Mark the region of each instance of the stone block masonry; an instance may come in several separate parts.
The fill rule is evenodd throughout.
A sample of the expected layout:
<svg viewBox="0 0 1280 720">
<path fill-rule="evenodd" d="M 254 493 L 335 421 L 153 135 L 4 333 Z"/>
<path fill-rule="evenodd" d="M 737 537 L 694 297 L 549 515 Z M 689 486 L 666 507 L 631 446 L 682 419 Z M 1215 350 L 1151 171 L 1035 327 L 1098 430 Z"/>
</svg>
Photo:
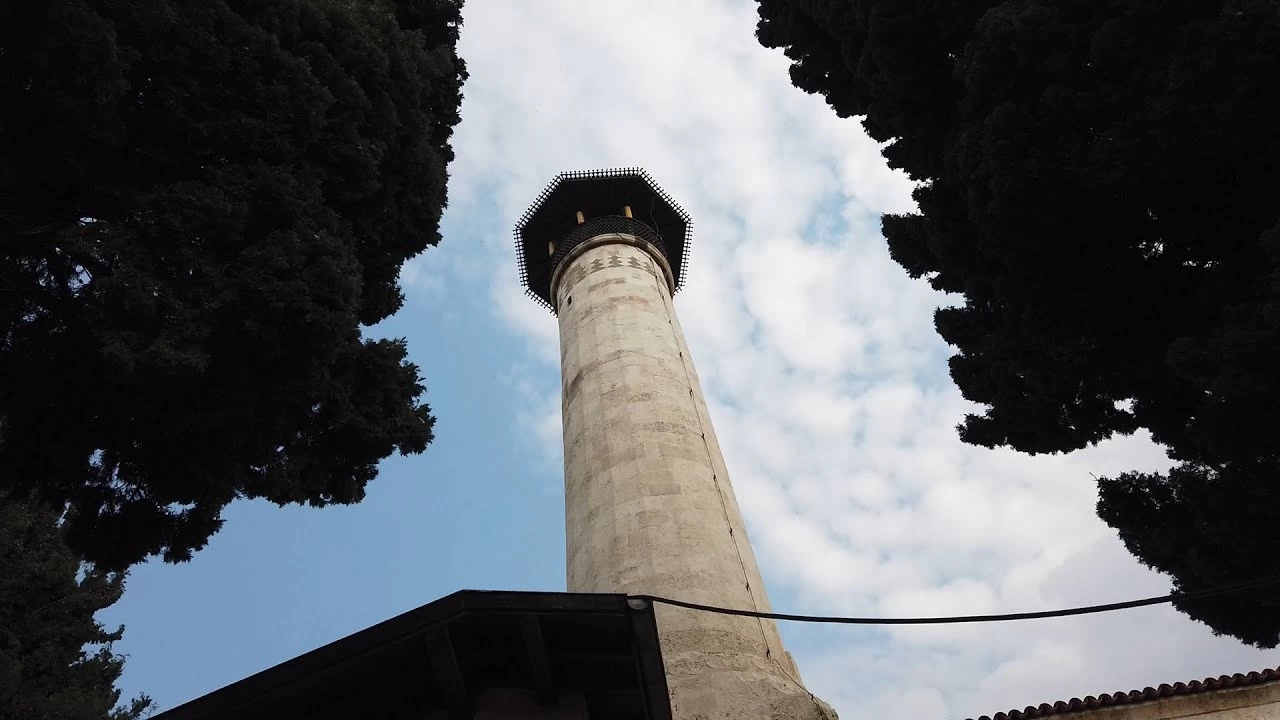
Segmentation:
<svg viewBox="0 0 1280 720">
<path fill-rule="evenodd" d="M 690 355 L 672 304 L 673 274 L 660 250 L 634 235 L 611 233 L 580 243 L 557 267 L 550 287 L 560 327 L 566 508 L 567 582 L 570 592 L 617 592 L 658 595 L 718 606 L 769 611 L 769 604 Z M 661 606 L 657 610 L 659 631 L 675 717 L 682 720 L 835 718 L 834 711 L 807 693 L 772 621 L 715 614 Z"/>
</svg>

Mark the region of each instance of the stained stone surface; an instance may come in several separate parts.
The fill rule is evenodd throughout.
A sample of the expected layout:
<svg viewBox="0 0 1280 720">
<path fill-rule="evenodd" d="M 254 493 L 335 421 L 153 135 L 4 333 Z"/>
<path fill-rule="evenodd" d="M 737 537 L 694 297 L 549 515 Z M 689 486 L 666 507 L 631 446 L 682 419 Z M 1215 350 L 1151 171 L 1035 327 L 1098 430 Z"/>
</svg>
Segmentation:
<svg viewBox="0 0 1280 720">
<path fill-rule="evenodd" d="M 614 234 L 585 242 L 562 262 L 552 288 L 560 329 L 566 510 L 568 590 L 572 592 L 618 592 L 656 595 L 716 606 L 766 611 L 770 608 L 694 367 L 672 304 L 670 271 L 660 253 L 635 236 Z M 657 606 L 658 625 L 675 717 L 680 720 L 735 718 L 835 718 L 835 713 L 807 693 L 772 621 Z"/>
</svg>

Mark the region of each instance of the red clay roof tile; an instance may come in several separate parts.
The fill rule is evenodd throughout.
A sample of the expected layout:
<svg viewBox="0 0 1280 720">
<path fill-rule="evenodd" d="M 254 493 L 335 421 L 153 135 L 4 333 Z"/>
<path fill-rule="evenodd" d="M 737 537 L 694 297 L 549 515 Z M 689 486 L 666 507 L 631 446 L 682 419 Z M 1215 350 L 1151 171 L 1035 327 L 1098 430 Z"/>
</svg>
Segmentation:
<svg viewBox="0 0 1280 720">
<path fill-rule="evenodd" d="M 1149 687 L 1139 690 L 1079 698 L 1027 707 L 1023 709 L 997 713 L 993 716 L 984 715 L 976 720 L 1020 720 L 1050 716 L 1109 706 L 1147 702 L 1169 697 L 1195 694 L 1230 688 L 1259 685 L 1280 680 L 1280 668 L 1269 669 L 1243 674 L 1226 675 L 1188 683 L 1162 684 L 1157 688 Z"/>
</svg>

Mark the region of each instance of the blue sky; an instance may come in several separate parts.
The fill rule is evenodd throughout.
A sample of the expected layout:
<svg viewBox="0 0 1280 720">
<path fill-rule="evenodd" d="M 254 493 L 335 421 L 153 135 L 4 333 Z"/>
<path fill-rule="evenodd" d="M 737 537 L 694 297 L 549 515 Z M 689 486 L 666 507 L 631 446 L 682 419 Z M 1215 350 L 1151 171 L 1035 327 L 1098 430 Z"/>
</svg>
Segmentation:
<svg viewBox="0 0 1280 720">
<path fill-rule="evenodd" d="M 127 623 L 127 687 L 143 689 L 167 707 L 461 588 L 563 590 L 562 500 L 557 491 L 559 472 L 513 420 L 522 412 L 522 399 L 511 365 L 525 354 L 520 342 L 486 316 L 484 284 L 453 277 L 440 290 L 450 299 L 448 313 L 415 297 L 397 317 L 376 328 L 380 334 L 408 338 L 412 357 L 429 380 L 428 398 L 438 419 L 436 440 L 424 455 L 386 460 L 364 503 L 354 506 L 317 509 L 275 506 L 266 502 L 240 502 L 229 508 L 225 529 L 190 563 L 176 566 L 153 562 L 132 572 L 125 598 L 106 614 L 106 621 Z M 449 235 L 453 247 L 465 245 L 466 227 Z"/>
<path fill-rule="evenodd" d="M 754 3 L 744 0 L 491 0 L 467 5 L 460 49 L 470 67 L 442 244 L 409 263 L 402 275 L 407 307 L 371 333 L 406 337 L 438 420 L 436 440 L 422 456 L 387 460 L 359 506 L 318 510 L 242 502 L 229 507 L 225 529 L 187 565 L 149 564 L 134 571 L 123 599 L 103 619 L 126 624 L 126 694 L 145 690 L 167 708 L 461 588 L 563 590 L 564 578 L 557 354 L 554 318 L 520 293 L 510 241 L 511 224 L 559 170 L 643 165 L 695 218 L 687 288 L 675 300 L 774 607 L 784 611 L 871 615 L 929 615 L 1029 610 L 1121 600 L 1165 592 L 1169 582 L 1140 567 L 1093 513 L 1093 474 L 1166 466 L 1162 452 L 1141 435 L 1069 455 L 1031 457 L 962 446 L 953 427 L 970 407 L 946 377 L 947 348 L 932 331 L 932 309 L 952 301 L 909 279 L 887 256 L 876 217 L 911 210 L 910 182 L 888 169 L 855 120 L 839 120 L 820 100 L 790 87 L 785 58 L 754 43 Z M 956 719 L 1072 697 L 1280 665 L 1280 653 L 1245 649 L 1165 607 L 1105 616 L 985 627 L 871 629 L 782 627 L 809 687 L 834 704 L 844 720 L 896 715 L 921 720 Z"/>
</svg>

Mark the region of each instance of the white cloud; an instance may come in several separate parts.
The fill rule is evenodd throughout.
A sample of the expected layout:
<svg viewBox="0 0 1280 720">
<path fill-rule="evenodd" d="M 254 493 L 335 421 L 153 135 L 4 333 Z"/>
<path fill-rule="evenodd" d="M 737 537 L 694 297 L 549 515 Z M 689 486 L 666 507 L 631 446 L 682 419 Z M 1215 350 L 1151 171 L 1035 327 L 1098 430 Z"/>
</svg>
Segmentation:
<svg viewBox="0 0 1280 720">
<path fill-rule="evenodd" d="M 434 299 L 439 298 L 443 290 L 443 284 L 439 274 L 430 267 L 430 263 L 426 261 L 426 253 L 414 257 L 405 262 L 400 269 L 399 278 L 400 285 L 407 296 L 421 295 L 426 299 Z"/>
<path fill-rule="evenodd" d="M 559 395 L 547 393 L 545 388 L 537 386 L 532 379 L 533 374 L 525 363 L 516 363 L 497 379 L 521 399 L 522 411 L 514 418 L 519 430 L 517 436 L 525 439 L 528 447 L 521 447 L 520 451 L 533 450 L 539 459 L 558 472 L 563 466 L 561 406 Z M 560 492 L 558 484 L 548 489 Z"/>
<path fill-rule="evenodd" d="M 878 232 L 878 214 L 911 209 L 908 179 L 885 168 L 878 145 L 815 98 L 790 87 L 785 58 L 755 45 L 752 1 L 495 0 L 468 4 L 461 48 L 471 71 L 452 173 L 454 206 L 496 208 L 503 227 L 485 245 L 493 255 L 493 310 L 530 341 L 531 357 L 542 364 L 524 421 L 559 457 L 557 355 L 555 319 L 519 292 L 506 231 L 555 172 L 641 164 L 694 216 L 696 236 L 686 290 L 676 302 L 776 607 L 820 612 L 891 615 L 1001 612 L 1110 601 L 1164 592 L 1169 584 L 1139 566 L 1093 513 L 1093 475 L 1165 464 L 1163 454 L 1143 437 L 1120 439 L 1072 456 L 1030 456 L 963 446 L 953 427 L 970 408 L 946 378 L 947 349 L 932 330 L 932 310 L 952 301 L 911 280 L 889 258 Z M 975 716 L 1039 702 L 1277 665 L 1277 654 L 1247 650 L 1164 607 L 1050 621 L 829 633 L 824 643 L 795 653 L 811 688 L 832 702 L 846 720 L 894 715 L 921 719 Z M 499 227 L 489 209 L 483 224 Z"/>
</svg>

